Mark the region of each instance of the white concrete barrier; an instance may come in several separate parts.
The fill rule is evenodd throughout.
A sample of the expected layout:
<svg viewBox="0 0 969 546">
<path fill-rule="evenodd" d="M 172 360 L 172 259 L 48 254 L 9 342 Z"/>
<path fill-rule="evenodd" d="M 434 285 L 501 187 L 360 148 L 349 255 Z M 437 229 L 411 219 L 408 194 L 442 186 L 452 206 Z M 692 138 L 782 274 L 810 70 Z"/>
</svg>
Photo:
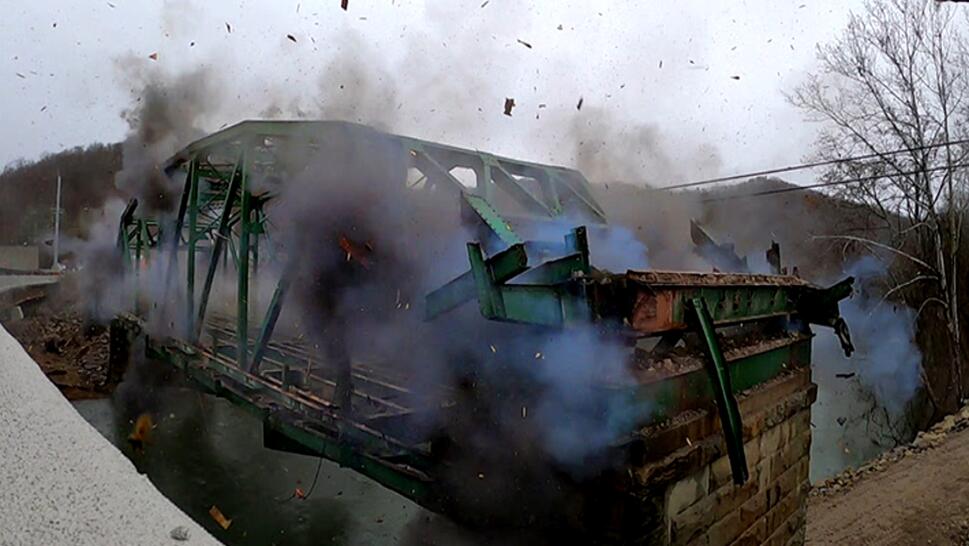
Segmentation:
<svg viewBox="0 0 969 546">
<path fill-rule="evenodd" d="M 46 377 L 20 345 L 4 328 L 0 327 L 0 545 L 97 545 L 197 545 L 220 544 L 214 538 L 160 493 L 145 476 L 138 473 L 130 461 L 84 420 Z M 170 535 L 177 526 L 188 530 L 188 541 L 177 541 Z"/>
</svg>

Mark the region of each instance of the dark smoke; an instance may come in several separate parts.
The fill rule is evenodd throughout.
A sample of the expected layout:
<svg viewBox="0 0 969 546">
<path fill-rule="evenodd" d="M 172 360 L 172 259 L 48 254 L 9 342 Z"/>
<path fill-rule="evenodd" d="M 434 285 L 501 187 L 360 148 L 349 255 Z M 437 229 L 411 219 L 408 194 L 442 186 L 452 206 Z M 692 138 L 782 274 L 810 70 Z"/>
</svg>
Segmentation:
<svg viewBox="0 0 969 546">
<path fill-rule="evenodd" d="M 181 190 L 162 171 L 163 163 L 180 148 L 206 134 L 203 128 L 206 116 L 218 103 L 218 84 L 215 73 L 205 68 L 198 68 L 186 73 L 170 75 L 151 70 L 145 59 L 131 57 L 117 61 L 118 66 L 132 86 L 131 91 L 134 105 L 121 113 L 121 117 L 128 123 L 130 130 L 128 137 L 122 143 L 123 165 L 115 180 L 116 186 L 128 197 L 139 198 L 140 213 L 169 212 L 174 208 Z"/>
</svg>

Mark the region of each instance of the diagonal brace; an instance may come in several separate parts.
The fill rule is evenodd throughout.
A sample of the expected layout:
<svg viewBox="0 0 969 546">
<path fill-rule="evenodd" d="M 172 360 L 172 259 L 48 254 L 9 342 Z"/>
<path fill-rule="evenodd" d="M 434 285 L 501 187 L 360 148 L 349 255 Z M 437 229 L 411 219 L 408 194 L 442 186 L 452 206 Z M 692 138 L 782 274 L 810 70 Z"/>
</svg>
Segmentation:
<svg viewBox="0 0 969 546">
<path fill-rule="evenodd" d="M 738 485 L 745 483 L 749 477 L 743 439 L 743 426 L 737 402 L 734 396 L 726 361 L 719 344 L 711 314 L 703 297 L 696 297 L 689 300 L 689 306 L 694 315 L 709 356 L 707 367 L 717 405 L 734 481 Z"/>
</svg>

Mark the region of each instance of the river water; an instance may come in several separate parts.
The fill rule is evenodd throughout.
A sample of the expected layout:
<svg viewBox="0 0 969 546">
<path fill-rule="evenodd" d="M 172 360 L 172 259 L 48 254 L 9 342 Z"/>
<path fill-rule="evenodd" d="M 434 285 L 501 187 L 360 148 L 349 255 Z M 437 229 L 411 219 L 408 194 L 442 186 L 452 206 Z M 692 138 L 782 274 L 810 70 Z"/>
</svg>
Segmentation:
<svg viewBox="0 0 969 546">
<path fill-rule="evenodd" d="M 268 545 L 383 545 L 410 544 L 404 536 L 415 534 L 410 528 L 431 516 L 407 499 L 350 470 L 318 458 L 269 450 L 262 446 L 262 422 L 227 401 L 201 393 L 185 386 L 169 385 L 153 388 L 150 393 L 123 385 L 113 398 L 75 402 L 77 410 L 136 465 L 168 498 L 220 540 L 229 546 Z M 141 411 L 149 411 L 156 426 L 143 453 L 136 453 L 126 441 L 134 420 Z M 213 504 L 232 522 L 228 529 L 222 529 L 208 513 Z M 297 486 L 309 493 L 319 467 L 316 486 L 304 501 L 292 497 Z"/>
</svg>

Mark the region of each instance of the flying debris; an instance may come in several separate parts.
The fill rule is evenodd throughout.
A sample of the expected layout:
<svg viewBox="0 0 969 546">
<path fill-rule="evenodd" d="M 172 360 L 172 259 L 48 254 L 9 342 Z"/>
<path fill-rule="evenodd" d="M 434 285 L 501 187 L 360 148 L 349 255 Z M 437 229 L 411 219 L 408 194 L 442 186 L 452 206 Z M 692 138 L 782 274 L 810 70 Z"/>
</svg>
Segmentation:
<svg viewBox="0 0 969 546">
<path fill-rule="evenodd" d="M 227 530 L 231 524 L 232 520 L 225 517 L 224 515 L 216 505 L 212 505 L 209 511 L 209 514 L 212 518 L 217 523 L 225 530 Z"/>
</svg>

